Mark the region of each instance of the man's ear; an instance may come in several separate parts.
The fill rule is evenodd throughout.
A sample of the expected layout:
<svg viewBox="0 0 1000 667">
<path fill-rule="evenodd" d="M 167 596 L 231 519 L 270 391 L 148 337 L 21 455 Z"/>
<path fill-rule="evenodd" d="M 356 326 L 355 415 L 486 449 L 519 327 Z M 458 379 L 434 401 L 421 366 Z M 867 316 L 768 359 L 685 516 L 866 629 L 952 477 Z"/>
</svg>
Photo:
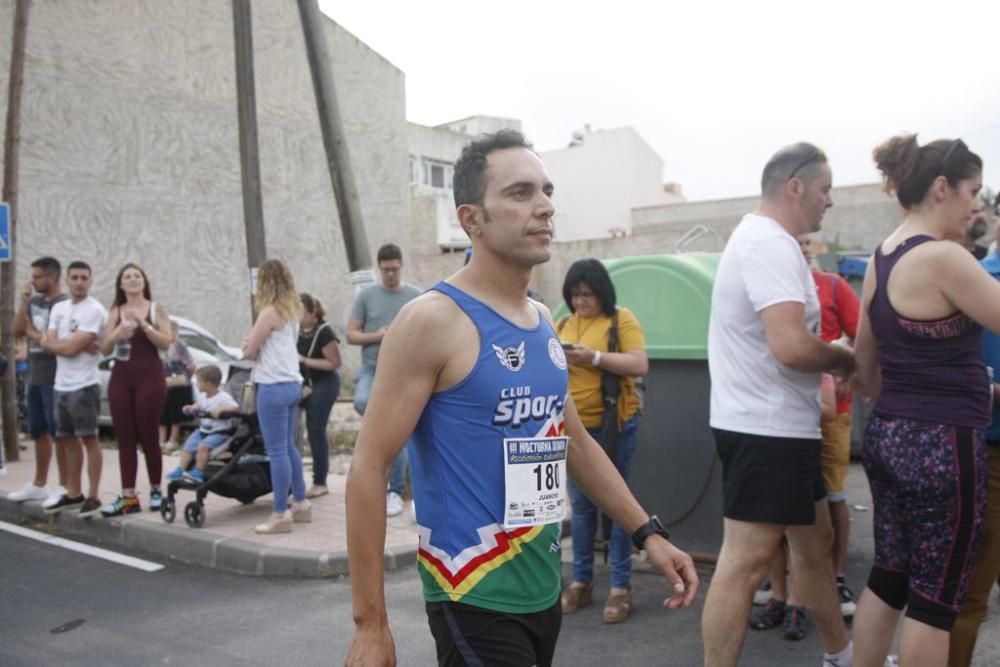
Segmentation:
<svg viewBox="0 0 1000 667">
<path fill-rule="evenodd" d="M 786 195 L 793 199 L 800 199 L 805 189 L 805 185 L 802 180 L 794 176 L 785 183 L 784 187 Z"/>
<path fill-rule="evenodd" d="M 461 226 L 470 237 L 481 235 L 481 229 L 483 222 L 483 212 L 482 207 L 474 204 L 464 204 L 458 207 L 457 212 L 458 219 Z"/>
</svg>

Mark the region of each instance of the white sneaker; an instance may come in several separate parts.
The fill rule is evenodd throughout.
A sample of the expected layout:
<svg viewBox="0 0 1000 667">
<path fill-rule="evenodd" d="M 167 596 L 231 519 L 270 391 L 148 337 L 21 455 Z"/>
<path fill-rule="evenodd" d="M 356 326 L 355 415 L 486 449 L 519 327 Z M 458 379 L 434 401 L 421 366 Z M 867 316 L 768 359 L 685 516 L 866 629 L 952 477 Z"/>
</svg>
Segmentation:
<svg viewBox="0 0 1000 667">
<path fill-rule="evenodd" d="M 387 495 L 386 508 L 387 517 L 393 517 L 402 513 L 404 508 L 404 504 L 400 495 L 394 492 L 389 492 Z"/>
<path fill-rule="evenodd" d="M 43 500 L 48 497 L 48 492 L 46 486 L 38 487 L 29 481 L 21 490 L 12 492 L 7 495 L 7 499 L 14 502 L 21 502 L 31 500 Z"/>
<path fill-rule="evenodd" d="M 66 495 L 67 492 L 64 486 L 57 485 L 44 501 L 43 500 L 42 507 L 44 509 L 48 509 L 57 504 L 62 496 Z"/>
</svg>

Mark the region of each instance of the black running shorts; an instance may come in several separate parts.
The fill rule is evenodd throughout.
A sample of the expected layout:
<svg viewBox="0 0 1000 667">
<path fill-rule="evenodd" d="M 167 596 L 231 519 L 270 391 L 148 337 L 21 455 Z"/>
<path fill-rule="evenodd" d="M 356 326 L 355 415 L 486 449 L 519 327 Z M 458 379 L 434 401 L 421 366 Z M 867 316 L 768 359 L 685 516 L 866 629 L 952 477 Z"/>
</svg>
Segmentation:
<svg viewBox="0 0 1000 667">
<path fill-rule="evenodd" d="M 454 602 L 428 602 L 426 608 L 430 629 L 435 641 L 438 663 L 442 667 L 546 667 L 551 665 L 561 624 L 561 609 L 559 601 L 548 609 L 537 613 L 523 614 L 504 613 Z"/>
<path fill-rule="evenodd" d="M 740 521 L 789 525 L 811 525 L 815 523 L 815 503 L 825 497 L 826 493 L 821 472 L 820 456 L 821 440 L 763 436 L 713 429 L 717 452 L 723 466 L 724 517 Z"/>
</svg>

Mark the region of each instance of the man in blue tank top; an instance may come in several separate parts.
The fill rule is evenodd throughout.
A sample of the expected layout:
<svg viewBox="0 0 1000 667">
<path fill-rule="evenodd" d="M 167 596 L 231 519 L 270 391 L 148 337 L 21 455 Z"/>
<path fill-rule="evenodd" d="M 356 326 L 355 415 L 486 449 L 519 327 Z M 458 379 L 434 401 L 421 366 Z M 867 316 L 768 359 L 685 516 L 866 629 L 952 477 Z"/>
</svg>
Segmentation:
<svg viewBox="0 0 1000 667">
<path fill-rule="evenodd" d="M 666 576 L 673 591 L 665 606 L 688 606 L 694 598 L 699 584 L 691 557 L 670 544 L 660 522 L 643 511 L 604 452 L 584 429 L 568 391 L 566 360 L 546 308 L 525 296 L 532 268 L 550 259 L 553 230 L 552 185 L 540 160 L 519 132 L 508 130 L 469 143 L 455 167 L 454 188 L 459 221 L 472 241 L 473 252 L 470 264 L 403 307 L 383 341 L 370 398 L 347 484 L 348 541 L 356 629 L 346 664 L 395 664 L 395 649 L 388 622 L 383 589 L 383 560 L 386 506 L 382 490 L 392 461 L 412 432 L 411 467 L 420 537 L 418 561 L 430 624 L 440 665 L 550 665 L 560 626 L 560 526 L 565 513 L 565 484 L 568 473 L 589 497 L 626 530 Z"/>
</svg>

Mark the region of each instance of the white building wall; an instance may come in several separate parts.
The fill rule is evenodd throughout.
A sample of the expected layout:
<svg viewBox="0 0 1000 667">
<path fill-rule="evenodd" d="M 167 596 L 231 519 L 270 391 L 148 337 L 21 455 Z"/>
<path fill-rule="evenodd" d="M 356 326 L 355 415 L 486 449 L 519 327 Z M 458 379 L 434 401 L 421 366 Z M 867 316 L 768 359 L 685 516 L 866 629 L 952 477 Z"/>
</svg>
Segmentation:
<svg viewBox="0 0 1000 667">
<path fill-rule="evenodd" d="M 249 328 L 250 318 L 239 159 L 231 3 L 227 0 L 48 0 L 31 4 L 21 133 L 18 285 L 28 277 L 30 261 L 48 253 L 62 260 L 85 259 L 95 268 L 94 296 L 108 304 L 117 268 L 129 260 L 141 264 L 149 274 L 155 297 L 172 311 L 199 321 L 229 343 L 239 342 Z M 324 152 L 296 3 L 259 1 L 252 4 L 262 185 L 268 255 L 288 260 L 300 289 L 313 292 L 327 303 L 331 322 L 343 328 L 351 302 L 345 254 Z M 410 219 L 403 73 L 330 20 L 325 29 L 372 253 Z M 5 117 L 9 41 L 0 50 L 0 113 Z M 0 30 L 8 36 L 13 16 L 13 0 L 0 0 Z"/>
<path fill-rule="evenodd" d="M 664 190 L 662 161 L 631 127 L 582 133 L 579 145 L 540 153 L 555 186 L 556 234 L 560 242 L 628 234 L 632 231 L 631 209 L 637 206 L 659 205 L 679 201 L 683 198 Z"/>
</svg>

